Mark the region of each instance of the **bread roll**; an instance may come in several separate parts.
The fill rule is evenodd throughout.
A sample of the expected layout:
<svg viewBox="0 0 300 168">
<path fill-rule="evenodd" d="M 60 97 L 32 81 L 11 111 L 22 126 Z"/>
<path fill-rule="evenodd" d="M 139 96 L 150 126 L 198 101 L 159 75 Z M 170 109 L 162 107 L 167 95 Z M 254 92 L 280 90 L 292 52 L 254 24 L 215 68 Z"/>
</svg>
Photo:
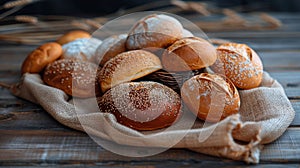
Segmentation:
<svg viewBox="0 0 300 168">
<path fill-rule="evenodd" d="M 195 37 L 187 37 L 179 40 L 178 40 L 165 50 L 162 57 L 162 63 L 164 68 L 169 71 L 184 71 L 195 70 L 203 68 L 213 64 L 216 60 L 217 58 L 216 51 L 213 45 L 212 45 L 207 41 L 201 38 Z"/>
<path fill-rule="evenodd" d="M 217 73 L 224 74 L 233 82 L 235 86 L 241 89 L 249 89 L 254 88 L 259 86 L 262 80 L 263 70 L 263 66 L 261 61 L 258 55 L 248 46 L 244 44 L 231 43 L 227 43 L 222 45 L 217 48 L 217 52 L 218 58 L 214 65 L 210 66 L 212 70 Z"/>
<path fill-rule="evenodd" d="M 80 30 L 73 30 L 75 31 L 71 31 L 63 35 L 58 39 L 57 38 L 57 43 L 61 44 L 62 45 L 63 45 L 70 42 L 80 38 L 91 38 L 91 35 L 87 32 Z"/>
<path fill-rule="evenodd" d="M 129 32 L 126 44 L 127 49 L 132 50 L 137 49 L 150 48 L 148 47 L 157 48 L 163 48 L 167 47 L 177 40 L 178 39 L 182 38 L 182 34 L 183 28 L 180 22 L 176 19 L 170 16 L 165 15 L 161 14 L 160 15 L 154 14 L 147 16 L 138 21 L 131 29 Z"/>
<path fill-rule="evenodd" d="M 170 125 L 175 122 L 180 115 L 181 104 L 179 95 L 171 89 L 161 84 L 154 82 L 132 82 L 120 84 L 114 87 L 108 91 L 100 98 L 98 98 L 98 102 L 99 108 L 101 112 L 109 113 L 113 113 L 119 123 L 136 130 L 153 130 L 166 127 Z"/>
<path fill-rule="evenodd" d="M 183 29 L 182 33 L 182 37 L 194 37 L 194 36 L 189 30 L 185 29 Z"/>
<path fill-rule="evenodd" d="M 232 114 L 238 113 L 240 105 L 240 100 L 239 95 L 237 90 L 230 80 L 220 76 L 206 73 L 202 73 L 202 74 L 195 76 L 188 80 L 184 83 L 181 89 L 181 96 L 184 102 L 187 106 L 194 114 L 198 116 L 199 119 L 205 120 L 211 122 L 217 122 L 223 119 Z"/>
<path fill-rule="evenodd" d="M 70 59 L 62 59 L 54 62 L 48 65 L 45 70 L 43 77 L 43 81 L 50 86 L 63 90 L 66 93 L 71 96 L 82 98 L 86 98 L 95 96 L 95 86 L 96 80 L 96 72 L 98 67 L 96 64 Z"/>
<path fill-rule="evenodd" d="M 118 35 L 114 35 L 109 37 L 104 40 L 103 41 L 101 45 L 100 44 L 96 51 L 96 64 L 97 62 L 100 66 L 104 66 L 105 63 L 112 58 L 121 53 L 126 51 L 126 47 L 125 43 L 127 38 L 127 34 L 122 34 Z"/>
<path fill-rule="evenodd" d="M 63 50 L 62 58 L 65 59 L 77 59 L 83 61 L 87 61 L 91 62 L 96 63 L 96 50 L 98 47 L 102 42 L 102 41 L 95 38 L 81 38 L 83 39 L 78 39 L 68 43 L 62 46 Z"/>
<path fill-rule="evenodd" d="M 47 43 L 40 46 L 36 49 L 30 53 L 24 61 L 21 68 L 21 72 L 22 74 L 27 73 L 39 73 L 50 63 L 54 61 L 60 57 L 62 53 L 62 48 L 60 44 L 53 42 L 49 42 L 51 43 Z"/>
<path fill-rule="evenodd" d="M 118 84 L 134 80 L 140 78 L 158 70 L 162 68 L 161 63 L 158 57 L 155 55 L 147 51 L 141 50 L 132 50 L 134 51 L 130 51 L 122 53 L 111 59 L 107 62 L 101 70 L 99 74 L 99 82 L 101 86 L 101 89 L 103 93 L 109 89 L 109 88 L 113 87 Z"/>
</svg>

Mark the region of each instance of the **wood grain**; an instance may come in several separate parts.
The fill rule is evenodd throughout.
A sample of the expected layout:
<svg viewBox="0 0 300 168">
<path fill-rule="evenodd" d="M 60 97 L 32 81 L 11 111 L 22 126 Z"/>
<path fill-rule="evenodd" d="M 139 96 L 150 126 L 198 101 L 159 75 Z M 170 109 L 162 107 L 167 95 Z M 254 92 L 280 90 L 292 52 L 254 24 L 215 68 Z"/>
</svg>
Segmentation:
<svg viewBox="0 0 300 168">
<path fill-rule="evenodd" d="M 103 167 L 149 167 L 153 168 L 160 167 L 247 167 L 254 167 L 245 163 L 204 155 L 184 149 L 171 149 L 154 156 L 142 158 L 125 157 L 112 153 L 98 145 L 86 134 L 66 127 L 56 121 L 38 105 L 29 102 L 15 97 L 7 90 L 0 87 L 0 166 L 41 167 L 41 166 L 50 167 L 62 166 L 63 167 L 80 167 L 89 166 L 94 167 L 98 166 Z M 242 43 L 246 43 L 259 53 L 262 59 L 265 69 L 270 75 L 281 83 L 296 112 L 295 118 L 288 130 L 276 141 L 265 146 L 261 154 L 261 164 L 253 166 L 256 167 L 300 167 L 300 63 L 300 14 L 280 13 L 271 14 L 282 21 L 283 25 L 280 29 L 269 31 L 246 31 L 224 32 L 210 32 L 206 34 L 211 38 L 222 38 Z M 37 47 L 37 45 L 13 45 L 0 42 L 0 82 L 11 84 L 18 82 L 20 75 L 20 67 L 22 62 L 30 51 Z M 193 20 L 202 19 L 193 15 L 188 16 Z"/>
</svg>

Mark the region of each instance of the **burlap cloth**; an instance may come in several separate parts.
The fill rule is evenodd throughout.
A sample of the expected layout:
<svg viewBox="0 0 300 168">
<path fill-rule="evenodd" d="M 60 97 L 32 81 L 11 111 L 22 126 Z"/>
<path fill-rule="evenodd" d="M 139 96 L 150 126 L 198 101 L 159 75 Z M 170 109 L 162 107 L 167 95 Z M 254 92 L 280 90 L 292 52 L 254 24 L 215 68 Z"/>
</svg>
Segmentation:
<svg viewBox="0 0 300 168">
<path fill-rule="evenodd" d="M 262 145 L 273 141 L 283 134 L 294 118 L 295 113 L 282 87 L 277 81 L 272 79 L 267 73 L 264 73 L 263 81 L 260 87 L 255 89 L 239 91 L 241 99 L 241 106 L 239 114 L 231 116 L 220 122 L 204 128 L 201 127 L 201 121 L 197 120 L 192 128 L 188 130 L 178 130 L 158 132 L 139 132 L 118 124 L 113 115 L 104 113 L 90 111 L 82 114 L 76 114 L 72 100 L 63 91 L 48 86 L 44 84 L 39 75 L 35 74 L 25 74 L 22 78 L 20 83 L 11 88 L 12 93 L 17 96 L 25 99 L 40 105 L 59 122 L 67 126 L 77 130 L 86 131 L 98 137 L 121 144 L 134 146 L 155 147 L 169 147 L 170 142 L 183 133 L 184 137 L 172 147 L 175 148 L 187 148 L 202 153 L 237 160 L 242 160 L 251 163 L 259 163 L 259 155 L 262 149 Z M 199 135 L 211 134 L 206 140 L 199 140 Z M 84 121 L 84 130 L 80 121 Z"/>
</svg>

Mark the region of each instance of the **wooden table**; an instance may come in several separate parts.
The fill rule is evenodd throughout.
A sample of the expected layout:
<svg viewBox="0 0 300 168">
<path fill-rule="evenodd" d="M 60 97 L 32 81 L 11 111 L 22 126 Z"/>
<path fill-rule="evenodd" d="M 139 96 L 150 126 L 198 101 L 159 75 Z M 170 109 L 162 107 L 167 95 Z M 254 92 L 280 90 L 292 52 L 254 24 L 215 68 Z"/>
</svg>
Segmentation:
<svg viewBox="0 0 300 168">
<path fill-rule="evenodd" d="M 99 146 L 84 133 L 67 128 L 56 121 L 39 106 L 11 95 L 6 89 L 0 87 L 0 165 L 7 166 L 27 166 L 31 167 L 50 166 L 76 167 L 89 166 L 112 167 L 224 167 L 235 167 L 244 166 L 246 163 L 213 157 L 182 149 L 172 149 L 154 156 L 142 158 L 135 158 L 120 156 L 105 150 Z M 267 71 L 282 84 L 296 112 L 296 118 L 283 136 L 273 143 L 265 146 L 261 154 L 261 163 L 255 167 L 279 167 L 281 166 L 300 167 L 300 14 L 275 13 L 272 15 L 279 19 L 283 22 L 283 26 L 279 30 L 265 31 L 248 31 L 208 33 L 209 37 L 221 38 L 248 44 L 256 50 L 262 58 L 266 72 Z M 0 50 L 0 82 L 13 83 L 18 81 L 20 77 L 20 66 L 25 57 L 35 46 L 5 44 L 1 41 Z"/>
</svg>

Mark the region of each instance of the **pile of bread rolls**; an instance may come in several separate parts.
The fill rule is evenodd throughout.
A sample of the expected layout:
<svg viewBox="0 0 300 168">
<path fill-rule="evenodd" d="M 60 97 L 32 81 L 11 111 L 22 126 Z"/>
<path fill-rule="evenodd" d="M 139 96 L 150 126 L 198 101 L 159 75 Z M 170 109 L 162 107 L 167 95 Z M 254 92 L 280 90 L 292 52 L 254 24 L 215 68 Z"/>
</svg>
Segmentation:
<svg viewBox="0 0 300 168">
<path fill-rule="evenodd" d="M 151 14 L 137 21 L 127 33 L 110 36 L 102 41 L 83 31 L 72 31 L 65 34 L 55 42 L 45 43 L 30 53 L 24 61 L 22 67 L 22 73 L 40 73 L 44 82 L 50 86 L 60 89 L 70 96 L 85 98 L 97 96 L 98 105 L 101 112 L 113 114 L 119 123 L 136 130 L 153 130 L 167 127 L 179 120 L 183 112 L 181 107 L 185 106 L 200 119 L 212 122 L 217 122 L 232 114 L 238 113 L 240 105 L 238 89 L 251 89 L 259 86 L 262 80 L 263 68 L 259 56 L 248 46 L 244 44 L 228 43 L 215 47 L 208 41 L 202 38 L 196 37 L 190 32 L 183 28 L 182 24 L 175 18 L 162 14 Z M 183 74 L 193 74 L 177 83 L 180 89 L 176 92 L 171 86 L 172 80 L 160 80 L 160 75 L 154 75 L 161 72 L 168 73 L 176 79 L 176 75 Z M 210 69 L 209 73 L 204 69 Z"/>
</svg>

